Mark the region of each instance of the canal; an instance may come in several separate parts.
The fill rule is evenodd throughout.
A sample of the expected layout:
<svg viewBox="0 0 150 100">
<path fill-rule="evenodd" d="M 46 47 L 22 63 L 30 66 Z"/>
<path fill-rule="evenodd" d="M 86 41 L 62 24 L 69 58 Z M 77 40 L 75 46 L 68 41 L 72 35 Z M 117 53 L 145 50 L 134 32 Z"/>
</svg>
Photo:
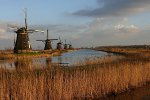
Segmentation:
<svg viewBox="0 0 150 100">
<path fill-rule="evenodd" d="M 92 60 L 103 57 L 107 55 L 107 53 L 99 51 L 97 51 L 89 49 L 79 49 L 81 50 L 77 50 L 69 52 L 64 53 L 58 56 L 49 57 L 49 58 L 44 57 L 40 58 L 36 58 L 28 59 L 23 61 L 21 60 L 16 60 L 18 61 L 14 60 L 8 61 L 9 60 L 0 61 L 0 67 L 4 67 L 10 69 L 15 69 L 18 65 L 27 66 L 38 68 L 42 68 L 48 66 L 46 65 L 55 64 L 61 64 L 67 66 L 65 65 L 70 66 L 72 66 L 78 64 L 80 64 L 86 61 L 87 60 Z"/>
</svg>

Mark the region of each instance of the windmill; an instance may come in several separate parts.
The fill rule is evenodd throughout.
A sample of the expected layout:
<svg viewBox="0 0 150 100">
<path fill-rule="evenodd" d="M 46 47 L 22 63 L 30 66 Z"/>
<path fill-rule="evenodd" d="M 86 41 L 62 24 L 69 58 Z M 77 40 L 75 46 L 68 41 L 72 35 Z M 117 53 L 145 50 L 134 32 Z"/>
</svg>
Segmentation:
<svg viewBox="0 0 150 100">
<path fill-rule="evenodd" d="M 69 42 L 71 43 L 67 45 L 69 45 L 68 49 L 73 49 L 71 42 Z"/>
<path fill-rule="evenodd" d="M 18 27 L 12 27 L 10 28 L 15 28 L 18 30 L 14 31 L 17 35 L 16 39 L 14 35 L 14 53 L 25 53 L 33 51 L 32 50 L 31 44 L 29 42 L 29 34 L 28 36 L 29 33 L 40 32 L 40 30 L 38 30 L 28 29 L 27 20 L 27 12 L 25 9 L 25 26 L 20 28 Z M 43 32 L 42 30 L 41 32 Z"/>
<path fill-rule="evenodd" d="M 70 41 L 70 44 L 67 44 L 65 39 L 64 49 L 66 50 L 68 49 L 72 49 L 72 45 Z"/>
<path fill-rule="evenodd" d="M 55 47 L 59 50 L 63 49 L 62 48 L 62 45 L 63 41 L 62 43 L 59 36 L 59 42 L 57 43 L 57 47 Z"/>
<path fill-rule="evenodd" d="M 49 39 L 48 32 L 48 28 L 47 31 L 47 39 L 45 40 L 36 40 L 38 41 L 42 41 L 45 45 L 44 50 L 52 50 L 52 47 L 51 42 L 55 40 L 59 40 L 57 39 Z"/>
<path fill-rule="evenodd" d="M 65 41 L 64 48 L 65 50 L 68 49 L 68 44 L 66 44 L 66 39 Z"/>
</svg>

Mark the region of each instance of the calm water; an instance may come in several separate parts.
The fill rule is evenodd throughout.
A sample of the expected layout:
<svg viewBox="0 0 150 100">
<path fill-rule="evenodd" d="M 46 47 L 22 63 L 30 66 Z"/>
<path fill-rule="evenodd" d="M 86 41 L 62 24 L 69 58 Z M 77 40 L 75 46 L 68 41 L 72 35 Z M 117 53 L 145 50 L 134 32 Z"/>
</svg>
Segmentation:
<svg viewBox="0 0 150 100">
<path fill-rule="evenodd" d="M 31 67 L 33 66 L 38 68 L 45 67 L 49 64 L 54 63 L 64 63 L 70 66 L 78 63 L 81 63 L 88 59 L 94 59 L 106 56 L 107 54 L 107 53 L 99 51 L 92 50 L 88 49 L 81 49 L 83 50 L 78 50 L 70 52 L 64 53 L 63 54 L 59 56 L 55 56 L 50 58 L 34 58 L 30 60 L 28 60 L 28 63 L 30 64 L 26 65 L 28 64 L 24 65 L 25 60 L 24 62 L 18 61 L 0 61 L 0 66 L 2 67 L 11 68 L 9 69 L 13 68 L 11 69 L 17 68 L 15 67 L 19 64 L 23 66 L 23 65 L 26 66 L 31 66 Z"/>
<path fill-rule="evenodd" d="M 102 57 L 106 55 L 107 55 L 107 53 L 99 51 L 90 50 L 86 49 L 81 49 L 83 50 L 79 50 L 71 52 L 65 53 L 60 56 L 56 56 L 52 58 L 52 62 L 65 63 L 69 63 L 69 65 L 78 64 L 76 63 L 81 63 L 88 59 L 94 59 Z"/>
</svg>

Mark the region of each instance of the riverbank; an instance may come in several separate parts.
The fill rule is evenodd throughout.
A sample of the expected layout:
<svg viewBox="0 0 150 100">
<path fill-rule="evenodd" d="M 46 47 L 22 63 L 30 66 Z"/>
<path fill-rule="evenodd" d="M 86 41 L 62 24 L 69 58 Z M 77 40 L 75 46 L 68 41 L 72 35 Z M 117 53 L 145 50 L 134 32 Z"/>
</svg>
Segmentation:
<svg viewBox="0 0 150 100">
<path fill-rule="evenodd" d="M 140 57 L 138 56 L 143 57 L 150 57 L 150 47 L 149 46 L 141 45 L 139 46 L 106 46 L 98 47 L 94 48 L 94 50 L 103 51 L 104 52 L 116 54 L 127 56 L 134 57 L 132 56 L 136 57 L 134 56 Z"/>
<path fill-rule="evenodd" d="M 48 57 L 60 55 L 63 53 L 68 52 L 74 51 L 75 49 L 71 50 L 54 50 L 50 51 L 42 50 L 36 50 L 30 53 L 16 54 L 14 54 L 12 50 L 8 51 L 4 50 L 0 52 L 0 60 L 9 60 L 13 59 L 14 61 L 14 59 L 29 58 L 35 58 Z"/>
</svg>

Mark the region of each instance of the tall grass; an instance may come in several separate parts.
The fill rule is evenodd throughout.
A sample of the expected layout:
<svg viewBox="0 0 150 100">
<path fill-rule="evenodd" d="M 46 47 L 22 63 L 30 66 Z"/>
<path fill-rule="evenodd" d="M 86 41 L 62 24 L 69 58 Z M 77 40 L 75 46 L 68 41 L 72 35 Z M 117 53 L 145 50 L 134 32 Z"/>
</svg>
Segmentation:
<svg viewBox="0 0 150 100">
<path fill-rule="evenodd" d="M 60 50 L 56 50 L 48 51 L 50 50 L 46 51 L 46 50 L 33 51 L 29 53 L 26 53 L 14 54 L 12 50 L 0 50 L 0 60 L 12 60 L 16 59 L 31 58 L 38 58 L 47 57 L 56 56 L 60 55 L 65 52 L 70 52 L 74 50 L 64 50 L 58 51 Z"/>
<path fill-rule="evenodd" d="M 132 61 L 132 62 L 126 59 L 121 60 L 109 62 L 94 63 L 90 64 L 88 63 L 81 66 L 69 68 L 63 68 L 60 66 L 51 66 L 50 68 L 34 70 L 27 70 L 15 71 L 4 69 L 0 69 L 0 99 L 17 100 L 61 100 L 82 99 L 96 99 L 111 93 L 112 94 L 120 93 L 120 92 L 128 90 L 128 89 L 140 86 L 150 81 L 150 64 L 148 61 L 144 60 L 136 60 Z"/>
</svg>

